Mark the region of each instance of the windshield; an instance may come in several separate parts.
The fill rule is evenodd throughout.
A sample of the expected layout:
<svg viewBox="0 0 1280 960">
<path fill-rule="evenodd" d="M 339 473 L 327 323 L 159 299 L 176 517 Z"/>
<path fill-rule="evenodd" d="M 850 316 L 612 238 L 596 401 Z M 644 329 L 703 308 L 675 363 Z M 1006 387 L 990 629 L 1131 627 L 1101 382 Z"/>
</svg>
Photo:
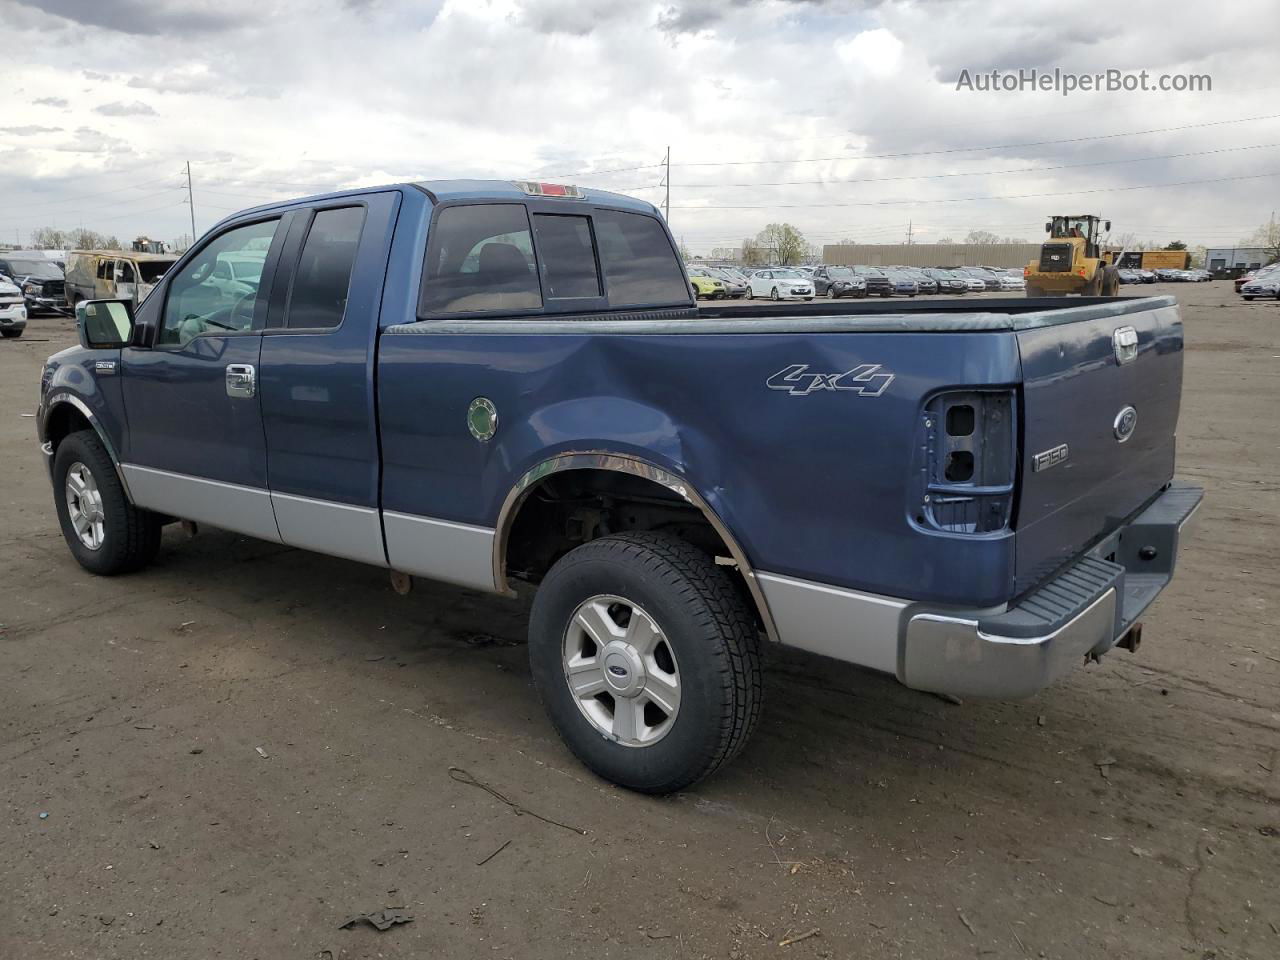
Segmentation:
<svg viewBox="0 0 1280 960">
<path fill-rule="evenodd" d="M 158 281 L 167 271 L 172 264 L 171 262 L 142 261 L 137 264 L 138 269 L 142 282 L 152 284 Z"/>
<path fill-rule="evenodd" d="M 848 278 L 856 276 L 856 275 L 852 269 L 848 267 L 832 267 L 827 271 L 831 277 L 842 278 Z"/>
<path fill-rule="evenodd" d="M 25 277 L 29 276 L 41 279 L 62 279 L 63 275 L 56 265 L 46 260 L 10 260 L 9 265 L 15 277 Z"/>
<path fill-rule="evenodd" d="M 799 271 L 789 270 L 774 270 L 773 275 L 774 279 L 790 279 L 795 280 L 806 279 Z"/>
</svg>

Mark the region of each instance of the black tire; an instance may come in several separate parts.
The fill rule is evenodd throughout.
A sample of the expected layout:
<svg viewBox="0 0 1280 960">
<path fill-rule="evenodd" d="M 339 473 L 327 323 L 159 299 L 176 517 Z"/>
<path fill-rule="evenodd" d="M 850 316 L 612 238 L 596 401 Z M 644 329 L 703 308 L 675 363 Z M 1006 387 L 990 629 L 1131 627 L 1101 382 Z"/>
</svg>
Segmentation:
<svg viewBox="0 0 1280 960">
<path fill-rule="evenodd" d="M 23 331 L 22 329 L 4 329 L 0 331 L 0 336 L 7 338 L 15 338 L 20 337 Z"/>
<path fill-rule="evenodd" d="M 883 298 L 887 298 L 891 296 L 891 292 L 887 291 L 882 291 L 879 295 Z"/>
<path fill-rule="evenodd" d="M 149 564 L 157 555 L 161 543 L 162 523 L 158 515 L 132 506 L 126 497 L 114 464 L 94 430 L 82 430 L 69 435 L 58 445 L 53 468 L 55 506 L 64 538 L 77 562 L 88 571 L 100 575 L 112 575 L 135 571 Z M 101 498 L 103 534 L 101 543 L 95 550 L 82 542 L 72 523 L 66 490 L 68 471 L 77 463 L 83 464 L 91 475 Z"/>
<path fill-rule="evenodd" d="M 680 790 L 711 774 L 740 751 L 758 720 L 763 699 L 758 628 L 741 592 L 713 558 L 687 542 L 663 533 L 637 532 L 604 537 L 574 549 L 555 564 L 539 586 L 531 611 L 529 651 L 533 680 L 548 716 L 571 751 L 592 771 L 618 785 L 645 793 L 662 794 Z M 645 610 L 659 626 L 679 670 L 680 702 L 668 731 L 654 743 L 636 746 L 621 745 L 587 719 L 566 681 L 562 653 L 574 615 L 587 600 L 600 595 L 621 597 Z"/>
<path fill-rule="evenodd" d="M 1242 295 L 1243 299 L 1247 301 L 1250 301 L 1254 299 L 1253 296 L 1249 295 Z"/>
<path fill-rule="evenodd" d="M 749 286 L 744 295 L 744 299 L 749 300 L 754 300 L 753 293 Z"/>
<path fill-rule="evenodd" d="M 834 285 L 829 285 L 825 293 L 826 298 L 830 300 L 836 299 L 837 297 L 835 290 Z"/>
<path fill-rule="evenodd" d="M 775 286 L 771 291 L 771 300 L 775 301 L 779 301 L 780 297 L 778 289 Z"/>
<path fill-rule="evenodd" d="M 1104 297 L 1115 297 L 1119 295 L 1120 281 L 1118 270 L 1112 266 L 1103 267 L 1103 275 L 1101 283 L 1101 295 Z"/>
</svg>

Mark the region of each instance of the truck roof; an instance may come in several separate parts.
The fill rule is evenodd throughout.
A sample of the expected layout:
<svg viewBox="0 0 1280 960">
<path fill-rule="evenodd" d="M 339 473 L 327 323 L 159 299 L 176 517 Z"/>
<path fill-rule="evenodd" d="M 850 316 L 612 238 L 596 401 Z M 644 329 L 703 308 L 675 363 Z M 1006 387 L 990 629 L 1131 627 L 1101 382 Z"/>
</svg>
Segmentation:
<svg viewBox="0 0 1280 960">
<path fill-rule="evenodd" d="M 250 207 L 223 218 L 220 222 L 232 219 L 248 211 L 256 211 L 287 207 L 296 204 L 351 197 L 397 189 L 414 188 L 425 192 L 436 202 L 475 199 L 522 201 L 533 199 L 518 186 L 518 181 L 512 180 L 455 179 L 396 183 L 362 187 L 282 200 Z M 652 214 L 657 208 L 649 202 L 625 195 L 591 188 L 579 188 L 584 201 Z M 566 206 L 582 201 L 574 199 L 565 199 Z"/>
</svg>

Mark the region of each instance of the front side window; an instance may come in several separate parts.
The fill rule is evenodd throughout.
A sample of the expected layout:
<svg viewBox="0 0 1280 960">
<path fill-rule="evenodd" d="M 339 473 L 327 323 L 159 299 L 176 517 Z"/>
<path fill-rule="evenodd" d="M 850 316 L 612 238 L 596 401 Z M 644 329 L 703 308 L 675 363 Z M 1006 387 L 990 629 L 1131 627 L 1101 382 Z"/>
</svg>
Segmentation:
<svg viewBox="0 0 1280 960">
<path fill-rule="evenodd" d="M 437 217 L 428 242 L 428 256 L 419 307 L 420 314 L 452 314 L 488 311 L 515 311 L 537 309 L 542 306 L 542 295 L 534 264 L 530 226 L 523 204 L 468 204 L 444 208 Z"/>
<path fill-rule="evenodd" d="M 665 232 L 656 218 L 643 214 L 601 210 L 594 214 L 595 233 L 611 306 L 633 306 L 689 303 L 690 292 L 682 267 Z"/>
<path fill-rule="evenodd" d="M 277 219 L 235 228 L 220 235 L 202 249 L 174 276 L 169 285 L 163 320 L 157 341 L 160 345 L 180 345 L 203 333 L 235 333 L 254 329 L 259 306 L 265 311 L 265 299 L 259 296 L 259 280 L 236 279 L 230 264 L 237 260 L 265 258 L 279 223 Z"/>
<path fill-rule="evenodd" d="M 295 274 L 286 325 L 291 328 L 334 328 L 341 324 L 346 309 L 351 276 L 364 220 L 364 207 L 347 207 L 317 212 L 309 230 Z M 236 269 L 250 269 L 249 263 L 240 263 Z"/>
<path fill-rule="evenodd" d="M 113 279 L 114 260 L 103 259 L 99 261 L 97 277 L 101 279 Z"/>
</svg>

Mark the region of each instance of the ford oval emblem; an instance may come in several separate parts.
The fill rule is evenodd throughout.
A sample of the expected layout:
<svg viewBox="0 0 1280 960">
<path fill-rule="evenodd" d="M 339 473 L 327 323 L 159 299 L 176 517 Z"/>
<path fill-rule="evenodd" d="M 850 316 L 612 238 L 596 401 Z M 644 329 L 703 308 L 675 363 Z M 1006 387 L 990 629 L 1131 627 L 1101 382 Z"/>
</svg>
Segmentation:
<svg viewBox="0 0 1280 960">
<path fill-rule="evenodd" d="M 1122 443 L 1128 440 L 1136 430 L 1138 416 L 1136 409 L 1132 406 L 1126 406 L 1118 412 L 1113 423 L 1113 432 L 1118 442 Z"/>
</svg>

